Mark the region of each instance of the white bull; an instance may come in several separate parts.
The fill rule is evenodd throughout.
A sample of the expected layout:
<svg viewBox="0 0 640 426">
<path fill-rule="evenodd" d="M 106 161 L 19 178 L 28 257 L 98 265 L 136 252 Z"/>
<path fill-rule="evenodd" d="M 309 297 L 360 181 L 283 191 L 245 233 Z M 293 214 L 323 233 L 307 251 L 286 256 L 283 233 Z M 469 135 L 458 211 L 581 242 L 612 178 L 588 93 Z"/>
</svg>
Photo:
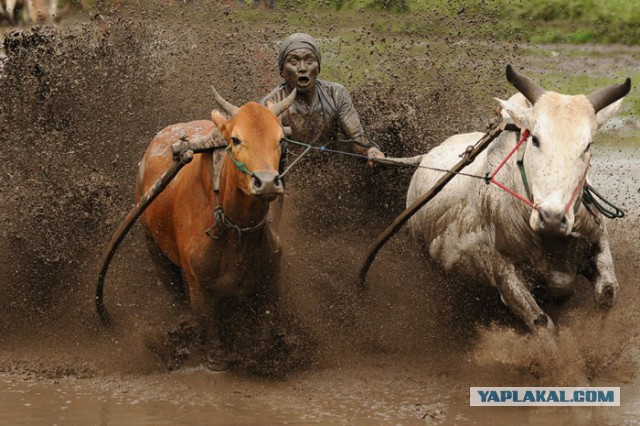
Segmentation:
<svg viewBox="0 0 640 426">
<path fill-rule="evenodd" d="M 498 100 L 505 116 L 522 130 L 529 129 L 531 134 L 518 152 L 507 161 L 495 178 L 521 196 L 521 200 L 494 185 L 488 185 L 482 180 L 458 175 L 429 203 L 409 220 L 410 231 L 430 257 L 446 271 L 455 275 L 457 282 L 475 283 L 484 282 L 497 288 L 504 303 L 523 320 L 531 331 L 549 333 L 554 330 L 553 322 L 534 300 L 531 291 L 535 284 L 544 284 L 551 294 L 564 299 L 574 292 L 577 275 L 582 274 L 594 283 L 596 304 L 607 308 L 614 303 L 618 289 L 605 221 L 589 213 L 580 200 L 591 156 L 590 146 L 595 133 L 619 108 L 623 97 L 631 90 L 630 78 L 622 84 L 600 90 L 588 96 L 582 95 L 571 96 L 546 91 L 524 75 L 517 73 L 510 65 L 506 67 L 508 81 L 521 92 L 506 101 Z M 421 158 L 421 167 L 449 168 L 460 160 L 459 155 L 482 137 L 481 132 L 453 136 Z M 519 132 L 505 131 L 463 172 L 482 176 L 495 169 L 508 155 L 518 142 Z M 408 206 L 433 186 L 443 173 L 419 167 L 411 181 L 407 196 Z M 522 156 L 531 202 L 526 204 L 527 191 L 515 159 Z"/>
</svg>

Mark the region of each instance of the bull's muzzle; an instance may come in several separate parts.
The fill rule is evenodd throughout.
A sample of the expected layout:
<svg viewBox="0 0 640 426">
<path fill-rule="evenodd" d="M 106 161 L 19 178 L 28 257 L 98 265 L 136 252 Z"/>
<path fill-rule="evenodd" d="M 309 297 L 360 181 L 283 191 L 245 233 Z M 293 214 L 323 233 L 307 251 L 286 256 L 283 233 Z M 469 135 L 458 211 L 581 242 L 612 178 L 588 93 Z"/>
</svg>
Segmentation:
<svg viewBox="0 0 640 426">
<path fill-rule="evenodd" d="M 573 219 L 561 208 L 552 208 L 540 206 L 537 210 L 538 216 L 538 220 L 537 227 L 539 231 L 546 233 L 557 235 L 565 236 L 569 235 L 573 226 Z"/>
<path fill-rule="evenodd" d="M 284 192 L 282 182 L 278 173 L 270 171 L 255 171 L 251 180 L 251 193 L 262 200 L 267 201 L 271 201 Z"/>
</svg>

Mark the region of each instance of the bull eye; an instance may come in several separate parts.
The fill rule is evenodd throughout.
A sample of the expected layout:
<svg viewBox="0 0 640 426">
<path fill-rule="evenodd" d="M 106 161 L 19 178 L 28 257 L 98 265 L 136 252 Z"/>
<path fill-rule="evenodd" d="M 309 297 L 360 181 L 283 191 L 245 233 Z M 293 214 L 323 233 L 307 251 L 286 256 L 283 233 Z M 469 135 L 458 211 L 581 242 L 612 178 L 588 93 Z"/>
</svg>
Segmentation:
<svg viewBox="0 0 640 426">
<path fill-rule="evenodd" d="M 532 136 L 532 145 L 535 147 L 540 147 L 540 143 L 539 139 L 535 136 Z"/>
<path fill-rule="evenodd" d="M 239 138 L 235 137 L 231 137 L 231 140 L 234 146 L 237 146 L 241 144 L 241 142 Z"/>
</svg>

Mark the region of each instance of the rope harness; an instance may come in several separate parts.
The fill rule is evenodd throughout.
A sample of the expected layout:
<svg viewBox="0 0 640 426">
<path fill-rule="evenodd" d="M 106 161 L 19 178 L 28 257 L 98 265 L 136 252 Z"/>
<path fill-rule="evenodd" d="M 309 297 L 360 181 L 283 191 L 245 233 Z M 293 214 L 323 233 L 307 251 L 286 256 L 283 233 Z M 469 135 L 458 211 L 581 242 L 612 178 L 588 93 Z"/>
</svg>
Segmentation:
<svg viewBox="0 0 640 426">
<path fill-rule="evenodd" d="M 522 132 L 521 139 L 494 171 L 490 176 L 488 173 L 484 181 L 488 184 L 493 183 L 510 194 L 523 202 L 533 209 L 538 209 L 538 205 L 533 199 L 529 186 L 525 168 L 524 167 L 524 150 L 521 156 L 517 161 L 517 163 L 521 177 L 527 196 L 526 198 L 505 186 L 494 178 L 500 170 L 513 154 L 518 151 L 530 136 L 530 131 L 526 129 Z M 574 203 L 579 193 L 580 188 L 582 188 L 586 180 L 588 170 L 590 165 L 591 155 L 589 155 L 584 173 L 573 192 L 571 197 L 564 210 L 565 214 L 566 214 Z"/>
<path fill-rule="evenodd" d="M 210 238 L 217 240 L 221 238 L 222 231 L 220 228 L 221 225 L 236 232 L 239 245 L 242 241 L 242 234 L 258 231 L 264 227 L 267 221 L 268 212 L 257 225 L 250 227 L 241 227 L 233 222 L 225 215 L 218 198 L 218 205 L 213 209 L 214 223 L 210 228 L 205 231 Z M 231 145 L 227 145 L 226 150 L 227 154 L 234 164 L 237 170 L 254 178 L 254 173 L 247 168 L 246 164 L 236 159 L 231 150 Z M 211 176 L 213 181 L 215 175 L 214 171 L 215 161 L 212 151 L 211 160 Z M 220 232 L 218 234 L 214 233 L 216 229 Z M 214 189 L 216 184 L 212 182 Z"/>
<path fill-rule="evenodd" d="M 581 200 L 587 211 L 600 223 L 600 219 L 597 212 L 610 219 L 621 218 L 625 216 L 625 211 L 606 199 L 590 184 L 586 180 L 592 156 L 589 155 L 584 173 L 573 192 L 571 198 L 565 207 L 565 213 L 567 214 L 572 205 L 577 209 L 575 202 L 579 195 L 582 187 Z M 534 210 L 539 208 L 533 199 L 524 165 L 524 149 L 517 160 L 518 167 L 526 195 L 524 196 L 511 189 L 496 179 L 497 175 L 510 158 L 521 149 L 531 135 L 529 130 L 525 129 L 522 133 L 518 143 L 499 164 L 493 172 L 488 172 L 483 176 L 460 172 L 454 174 L 481 179 L 488 185 L 492 183 L 527 205 Z M 339 155 L 361 158 L 369 160 L 368 156 L 329 148 L 325 145 L 317 146 L 297 141 L 284 137 L 281 142 L 283 156 L 285 160 L 281 162 L 281 171 L 279 178 L 281 179 L 312 150 Z M 236 232 L 240 243 L 243 233 L 258 231 L 266 225 L 267 214 L 257 225 L 250 227 L 241 227 L 234 223 L 225 216 L 222 208 L 219 203 L 214 209 L 214 225 L 206 231 L 208 236 L 218 240 L 220 236 L 213 233 L 214 229 L 218 229 L 221 225 Z M 253 177 L 254 173 L 247 168 L 246 164 L 236 159 L 231 150 L 231 145 L 227 145 L 225 149 L 238 171 Z M 289 153 L 288 144 L 298 145 L 305 149 L 285 168 L 286 158 Z M 443 172 L 451 172 L 450 170 L 420 165 L 395 162 L 389 159 L 385 159 L 384 164 L 422 168 Z M 514 125 L 508 125 L 505 130 L 520 132 Z M 214 164 L 212 155 L 212 177 Z M 350 140 L 344 142 L 354 142 Z"/>
<path fill-rule="evenodd" d="M 621 218 L 625 216 L 625 211 L 614 204 L 607 200 L 589 184 L 586 180 L 592 156 L 590 154 L 582 177 L 573 192 L 571 197 L 564 210 L 566 215 L 580 193 L 580 188 L 582 188 L 582 203 L 586 209 L 594 218 L 599 225 L 601 219 L 595 211 L 610 219 Z M 515 197 L 522 201 L 533 209 L 539 208 L 534 202 L 529 186 L 525 168 L 524 167 L 524 150 L 517 162 L 521 177 L 527 195 L 527 199 L 508 188 L 496 180 L 495 176 L 506 162 L 521 146 L 530 136 L 530 131 L 525 129 L 518 143 L 491 175 L 487 174 L 484 179 L 487 184 L 493 183 Z M 576 204 L 573 209 L 578 209 Z"/>
<path fill-rule="evenodd" d="M 506 163 L 530 137 L 530 131 L 525 128 L 518 143 L 501 162 L 492 173 L 487 172 L 484 176 L 461 172 L 455 172 L 445 169 L 394 161 L 390 159 L 384 159 L 384 164 L 391 164 L 399 166 L 407 166 L 417 168 L 421 168 L 481 179 L 488 185 L 492 183 L 524 203 L 533 209 L 539 209 L 532 197 L 524 165 L 524 150 L 517 162 L 524 188 L 526 193 L 526 197 L 519 194 L 494 178 Z M 578 207 L 574 205 L 582 187 L 582 196 L 581 200 L 587 211 L 595 218 L 596 222 L 600 222 L 597 212 L 610 219 L 621 218 L 625 216 L 625 211 L 606 199 L 589 184 L 586 180 L 592 156 L 590 155 L 583 175 L 573 192 L 571 198 L 565 207 L 565 215 L 573 204 L 575 209 Z M 312 149 L 323 152 L 366 159 L 370 159 L 365 155 L 330 149 L 325 146 L 315 146 L 290 139 L 285 137 L 282 141 L 305 147 L 304 151 L 295 160 L 281 175 L 285 174 L 305 155 Z M 520 133 L 520 129 L 512 125 L 507 125 L 506 130 Z"/>
</svg>

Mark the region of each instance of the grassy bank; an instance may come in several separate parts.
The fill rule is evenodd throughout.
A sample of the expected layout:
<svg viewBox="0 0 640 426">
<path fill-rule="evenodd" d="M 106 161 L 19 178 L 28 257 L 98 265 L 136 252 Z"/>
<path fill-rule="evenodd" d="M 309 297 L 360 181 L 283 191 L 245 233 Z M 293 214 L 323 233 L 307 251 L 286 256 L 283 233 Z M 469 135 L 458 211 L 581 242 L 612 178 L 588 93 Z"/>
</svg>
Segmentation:
<svg viewBox="0 0 640 426">
<path fill-rule="evenodd" d="M 370 10 L 385 11 L 413 16 L 416 20 L 415 31 L 433 33 L 440 35 L 447 33 L 452 19 L 466 19 L 472 26 L 462 26 L 457 29 L 466 35 L 474 34 L 480 37 L 496 37 L 509 40 L 515 38 L 526 42 L 617 43 L 632 45 L 640 42 L 640 2 L 634 0 L 489 0 L 480 2 L 472 0 L 320 0 L 301 1 L 285 0 L 280 2 L 282 8 L 303 8 L 312 10 L 327 9 L 342 11 L 356 11 Z M 418 25 L 425 18 L 429 21 L 429 25 Z"/>
</svg>

